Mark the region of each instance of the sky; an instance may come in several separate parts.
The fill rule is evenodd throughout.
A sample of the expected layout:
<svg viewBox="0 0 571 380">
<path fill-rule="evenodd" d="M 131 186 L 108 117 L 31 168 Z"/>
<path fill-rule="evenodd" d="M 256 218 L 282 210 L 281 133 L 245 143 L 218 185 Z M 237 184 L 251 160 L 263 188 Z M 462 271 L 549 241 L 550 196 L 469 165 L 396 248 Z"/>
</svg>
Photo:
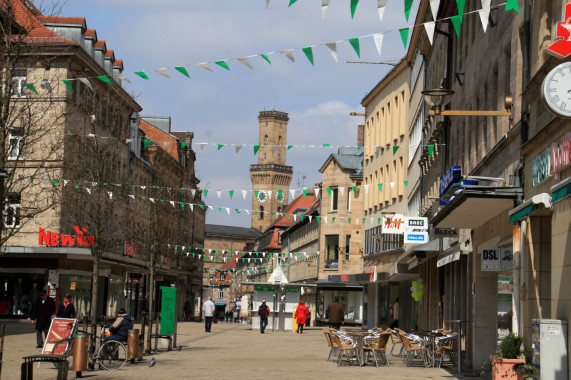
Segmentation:
<svg viewBox="0 0 571 380">
<path fill-rule="evenodd" d="M 289 0 L 271 0 L 266 11 L 264 0 L 67 0 L 61 11 L 60 16 L 85 17 L 88 28 L 97 30 L 97 34 L 124 64 L 124 73 L 132 82 L 122 84 L 142 107 L 142 116 L 171 116 L 173 131 L 194 131 L 194 149 L 197 155 L 196 170 L 200 188 L 210 190 L 204 202 L 215 209 L 207 213 L 206 223 L 244 227 L 250 227 L 250 216 L 244 213 L 219 212 L 217 207 L 251 210 L 251 191 L 244 200 L 239 190 L 251 190 L 249 166 L 258 162 L 251 146 L 242 148 L 237 154 L 233 145 L 218 150 L 216 144 L 258 145 L 258 115 L 260 111 L 275 109 L 289 114 L 287 144 L 297 146 L 287 151 L 286 164 L 294 167 L 290 189 L 311 188 L 321 180 L 320 168 L 336 148 L 304 148 L 308 145 L 321 146 L 326 143 L 334 146 L 357 145 L 357 126 L 364 123 L 364 118 L 348 116 L 350 112 L 365 112 L 360 103 L 363 98 L 393 66 L 382 64 L 353 64 L 346 61 L 382 62 L 400 60 L 406 52 L 398 29 L 413 25 L 419 0 L 414 1 L 409 21 L 404 16 L 404 0 L 389 0 L 381 22 L 377 9 L 377 1 L 361 0 L 352 19 L 349 0 L 332 0 L 323 19 L 320 0 L 299 0 L 288 8 Z M 229 71 L 210 62 L 211 72 L 194 65 L 199 63 L 233 59 L 228 61 Z M 281 53 L 268 55 L 271 65 L 257 55 L 293 49 L 294 63 Z M 385 32 L 380 57 L 371 35 Z M 368 35 L 360 40 L 360 59 L 347 40 Z M 337 44 L 338 64 L 324 43 L 342 41 Z M 313 46 L 314 66 L 306 57 L 300 48 Z M 173 67 L 186 65 L 190 79 L 179 74 Z M 250 55 L 251 69 L 234 59 Z M 135 71 L 145 71 L 150 79 L 144 80 L 135 75 Z M 162 76 L 154 71 L 165 68 L 171 79 Z M 238 190 L 231 200 L 227 190 Z M 208 143 L 202 150 L 199 143 Z M 216 190 L 223 190 L 219 199 Z"/>
</svg>

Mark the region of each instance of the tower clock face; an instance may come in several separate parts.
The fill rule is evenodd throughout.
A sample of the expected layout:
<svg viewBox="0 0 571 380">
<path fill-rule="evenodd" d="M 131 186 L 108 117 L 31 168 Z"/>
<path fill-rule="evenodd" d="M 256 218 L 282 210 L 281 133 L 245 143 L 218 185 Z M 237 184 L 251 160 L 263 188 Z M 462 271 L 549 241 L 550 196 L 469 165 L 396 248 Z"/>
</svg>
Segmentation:
<svg viewBox="0 0 571 380">
<path fill-rule="evenodd" d="M 283 203 L 285 201 L 285 197 L 284 196 L 283 191 L 277 191 L 276 194 L 276 201 L 279 203 Z"/>
<path fill-rule="evenodd" d="M 259 203 L 264 203 L 267 199 L 268 196 L 266 191 L 262 190 L 258 192 L 257 199 Z"/>
<path fill-rule="evenodd" d="M 571 118 L 571 62 L 565 62 L 557 66 L 546 75 L 541 88 L 541 94 L 547 108 L 552 112 L 558 116 L 566 118 Z"/>
</svg>

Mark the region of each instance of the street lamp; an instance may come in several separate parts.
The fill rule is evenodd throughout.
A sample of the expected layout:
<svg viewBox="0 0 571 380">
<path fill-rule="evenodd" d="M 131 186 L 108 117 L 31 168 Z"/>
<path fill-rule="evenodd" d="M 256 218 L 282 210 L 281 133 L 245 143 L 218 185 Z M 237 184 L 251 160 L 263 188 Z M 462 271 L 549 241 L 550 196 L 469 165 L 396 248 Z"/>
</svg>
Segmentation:
<svg viewBox="0 0 571 380">
<path fill-rule="evenodd" d="M 454 116 L 506 116 L 511 118 L 512 114 L 511 110 L 512 106 L 512 96 L 505 96 L 505 110 L 503 111 L 454 110 L 442 110 L 442 107 L 450 102 L 455 91 L 441 88 L 439 89 L 433 89 L 422 91 L 425 102 L 431 106 L 431 109 L 428 114 L 431 115 Z"/>
<path fill-rule="evenodd" d="M 367 116 L 365 115 L 367 114 L 363 113 L 350 112 L 350 116 Z"/>
</svg>

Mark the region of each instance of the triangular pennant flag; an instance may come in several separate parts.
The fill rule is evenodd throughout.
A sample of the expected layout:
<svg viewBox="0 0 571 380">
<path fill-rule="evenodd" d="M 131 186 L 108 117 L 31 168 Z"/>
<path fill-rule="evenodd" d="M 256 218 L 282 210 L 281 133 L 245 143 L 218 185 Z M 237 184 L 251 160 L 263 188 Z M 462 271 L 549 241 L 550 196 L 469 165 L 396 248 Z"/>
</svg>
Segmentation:
<svg viewBox="0 0 571 380">
<path fill-rule="evenodd" d="M 330 42 L 332 43 L 326 43 L 326 47 L 328 48 L 336 63 L 338 63 L 337 46 L 335 42 Z"/>
<path fill-rule="evenodd" d="M 465 4 L 466 0 L 456 0 L 457 5 L 458 9 L 458 15 L 462 15 L 464 14 Z"/>
<path fill-rule="evenodd" d="M 37 95 L 38 95 L 38 93 L 33 84 L 31 83 L 26 83 L 25 86 L 31 91 Z"/>
<path fill-rule="evenodd" d="M 191 194 L 193 198 L 194 198 L 196 190 L 197 189 L 191 189 Z"/>
<path fill-rule="evenodd" d="M 155 71 L 161 75 L 166 77 L 167 78 L 171 79 L 170 75 L 166 72 L 166 68 L 162 68 L 164 69 L 155 69 Z"/>
<path fill-rule="evenodd" d="M 114 74 L 121 80 L 123 80 L 129 83 L 131 83 L 130 79 L 125 75 L 121 73 L 117 73 L 119 74 Z"/>
<path fill-rule="evenodd" d="M 313 66 L 314 64 L 314 62 L 312 48 L 311 46 L 307 47 L 302 48 L 302 50 L 305 54 L 308 59 L 311 63 Z"/>
<path fill-rule="evenodd" d="M 91 189 L 89 188 L 85 188 L 87 192 L 91 195 Z"/>
<path fill-rule="evenodd" d="M 224 144 L 217 144 L 217 150 L 219 150 L 226 145 Z"/>
<path fill-rule="evenodd" d="M 275 154 L 277 150 L 277 146 L 272 146 L 271 151 L 272 149 L 272 155 L 276 155 Z"/>
<path fill-rule="evenodd" d="M 200 149 L 203 150 L 204 148 L 208 143 L 199 143 Z"/>
<path fill-rule="evenodd" d="M 351 10 L 351 16 L 353 19 L 356 9 L 356 8 L 358 4 L 359 0 L 351 0 L 350 8 Z"/>
<path fill-rule="evenodd" d="M 386 3 L 387 5 L 387 0 L 378 0 L 378 13 L 380 20 L 381 21 L 382 21 L 385 9 Z"/>
<path fill-rule="evenodd" d="M 152 142 L 152 140 L 145 140 L 143 141 L 144 147 L 144 149 L 147 149 Z"/>
<path fill-rule="evenodd" d="M 260 148 L 260 145 L 255 145 L 253 146 L 254 148 L 254 154 L 255 156 Z"/>
<path fill-rule="evenodd" d="M 408 26 L 407 28 L 405 28 L 399 29 L 399 30 L 401 37 L 405 49 L 406 51 L 407 46 L 409 30 Z"/>
<path fill-rule="evenodd" d="M 85 85 L 91 90 L 93 91 L 93 87 L 90 81 L 86 78 L 79 78 L 79 81 L 83 83 Z"/>
<path fill-rule="evenodd" d="M 355 195 L 357 194 L 357 186 L 352 186 L 352 189 Z"/>
<path fill-rule="evenodd" d="M 175 205 L 174 201 L 169 201 L 170 204 L 174 207 L 175 207 Z"/>
<path fill-rule="evenodd" d="M 212 72 L 213 70 L 209 67 L 207 63 L 200 63 L 195 65 L 204 69 Z"/>
<path fill-rule="evenodd" d="M 327 224 L 327 221 L 328 217 L 327 216 L 323 216 L 323 221 L 324 219 L 325 224 Z"/>
<path fill-rule="evenodd" d="M 324 18 L 328 7 L 330 2 L 330 0 L 322 0 L 322 18 Z"/>
<path fill-rule="evenodd" d="M 351 38 L 353 39 L 349 39 L 350 44 L 351 44 L 355 51 L 358 57 L 360 58 L 360 51 L 359 38 Z"/>
<path fill-rule="evenodd" d="M 457 35 L 457 37 L 460 37 L 460 31 L 463 19 L 463 14 L 459 14 L 461 15 L 458 15 L 450 17 L 450 19 L 453 25 L 455 31 Z"/>
<path fill-rule="evenodd" d="M 270 1 L 270 0 L 265 0 L 265 8 L 267 11 Z"/>
<path fill-rule="evenodd" d="M 298 1 L 296 0 L 290 0 L 290 2 L 288 6 L 288 7 L 292 5 Z"/>
<path fill-rule="evenodd" d="M 409 17 L 413 1 L 414 0 L 404 0 L 404 9 L 405 15 L 407 22 L 409 19 Z"/>
<path fill-rule="evenodd" d="M 305 188 L 303 189 L 302 190 L 303 196 L 306 197 L 307 195 L 307 189 Z"/>
<path fill-rule="evenodd" d="M 484 32 L 486 32 L 489 20 L 490 8 L 491 0 L 481 0 L 482 5 L 482 9 L 478 11 L 483 28 Z"/>
<path fill-rule="evenodd" d="M 250 60 L 248 58 L 244 57 L 240 58 L 238 58 L 238 61 L 243 64 L 247 66 L 253 70 L 254 68 L 250 62 Z"/>
<path fill-rule="evenodd" d="M 311 224 L 312 220 L 312 216 L 311 215 L 307 216 L 309 217 L 309 221 Z"/>
<path fill-rule="evenodd" d="M 336 218 L 334 217 L 332 217 L 332 223 L 334 223 Z"/>
<path fill-rule="evenodd" d="M 396 145 L 394 146 L 393 147 L 393 156 L 399 148 L 400 147 Z"/>
<path fill-rule="evenodd" d="M 292 199 L 295 198 L 295 190 L 290 190 L 291 197 Z"/>
<path fill-rule="evenodd" d="M 218 197 L 220 200 L 221 196 L 222 191 L 220 190 L 216 190 L 216 192 L 218 196 Z"/>
<path fill-rule="evenodd" d="M 226 208 L 227 214 L 230 215 L 230 208 Z"/>
<path fill-rule="evenodd" d="M 139 71 L 141 72 L 133 72 L 137 75 L 143 79 L 148 80 L 149 78 L 144 71 Z"/>
<path fill-rule="evenodd" d="M 347 218 L 348 220 L 348 224 L 351 224 L 351 219 L 353 218 Z"/>
<path fill-rule="evenodd" d="M 432 22 L 428 22 L 424 23 L 424 25 L 429 41 L 431 45 L 433 44 L 433 40 L 435 29 L 435 23 L 433 20 Z"/>
<path fill-rule="evenodd" d="M 379 56 L 381 55 L 382 46 L 383 38 L 384 35 L 381 33 L 376 33 L 378 34 L 374 34 L 373 37 L 375 43 Z"/>
<path fill-rule="evenodd" d="M 436 21 L 437 19 L 437 15 L 440 3 L 440 0 L 430 0 L 430 4 L 431 10 L 433 16 L 433 20 Z"/>
<path fill-rule="evenodd" d="M 236 213 L 240 214 L 241 212 L 240 213 L 239 209 L 235 209 Z"/>
<path fill-rule="evenodd" d="M 181 145 L 181 149 L 183 149 L 190 144 L 187 142 L 182 142 Z"/>
<path fill-rule="evenodd" d="M 229 190 L 229 195 L 231 200 L 233 198 L 234 190 Z"/>
<path fill-rule="evenodd" d="M 179 202 L 179 204 L 182 210 L 183 208 L 184 210 L 185 204 L 183 202 Z"/>
<path fill-rule="evenodd" d="M 208 191 L 208 189 L 204 189 L 203 191 L 204 197 L 205 199 L 207 197 L 209 189 Z"/>
<path fill-rule="evenodd" d="M 149 200 L 153 203 L 155 203 L 155 199 L 153 198 L 149 198 Z"/>
<path fill-rule="evenodd" d="M 339 187 L 338 190 L 339 188 L 339 192 L 341 195 L 342 197 L 344 194 L 344 187 Z"/>
<path fill-rule="evenodd" d="M 113 193 L 112 192 L 108 192 L 109 198 L 112 199 L 113 195 Z"/>
<path fill-rule="evenodd" d="M 68 88 L 72 93 L 74 92 L 73 87 L 70 81 L 66 79 L 63 79 L 62 81 Z"/>
<path fill-rule="evenodd" d="M 269 200 L 270 199 L 271 199 L 272 194 L 272 190 L 267 190 Z"/>
<path fill-rule="evenodd" d="M 190 78 L 190 76 L 187 69 L 183 66 L 175 66 L 174 68 L 180 73 L 185 76 L 189 78 Z"/>
<path fill-rule="evenodd" d="M 241 190 L 243 197 L 244 201 L 246 198 L 247 194 L 247 190 Z"/>
<path fill-rule="evenodd" d="M 259 192 L 260 191 L 256 190 L 254 192 L 254 196 L 257 200 L 258 196 Z"/>
<path fill-rule="evenodd" d="M 392 188 L 394 188 L 395 182 L 390 182 L 391 189 Z"/>
<path fill-rule="evenodd" d="M 290 50 L 286 50 L 284 51 L 280 51 L 280 53 L 282 53 L 284 55 L 294 63 L 295 63 L 295 59 L 291 51 Z"/>
<path fill-rule="evenodd" d="M 379 191 L 382 191 L 382 187 L 383 185 L 382 184 L 378 184 Z"/>
<path fill-rule="evenodd" d="M 362 224 L 365 225 L 366 218 L 362 218 Z"/>
<path fill-rule="evenodd" d="M 236 154 L 240 151 L 243 146 L 244 145 L 239 144 L 235 146 L 235 152 Z"/>
<path fill-rule="evenodd" d="M 288 145 L 287 150 L 289 150 L 295 146 L 292 145 Z"/>
<path fill-rule="evenodd" d="M 53 186 L 57 186 L 55 185 L 59 184 L 60 180 L 58 179 L 54 179 L 52 180 Z"/>
<path fill-rule="evenodd" d="M 327 190 L 329 196 L 331 196 L 332 190 L 332 188 L 330 187 L 328 187 Z"/>
<path fill-rule="evenodd" d="M 428 152 L 430 157 L 432 158 L 435 146 L 436 145 L 429 144 L 431 145 L 427 145 Z"/>
<path fill-rule="evenodd" d="M 366 194 L 368 194 L 370 185 L 368 184 L 362 186 L 366 189 L 365 190 Z"/>
<path fill-rule="evenodd" d="M 403 181 L 403 182 L 406 188 L 407 185 L 408 186 L 409 181 L 407 180 Z"/>
<path fill-rule="evenodd" d="M 314 192 L 317 199 L 319 196 L 319 194 L 320 188 L 314 188 Z"/>
<path fill-rule="evenodd" d="M 230 70 L 228 65 L 227 65 L 226 61 L 215 61 L 214 63 L 223 68 L 227 70 Z"/>
<path fill-rule="evenodd" d="M 271 62 L 268 56 L 264 54 L 260 54 L 260 55 L 267 63 L 271 65 Z"/>
</svg>

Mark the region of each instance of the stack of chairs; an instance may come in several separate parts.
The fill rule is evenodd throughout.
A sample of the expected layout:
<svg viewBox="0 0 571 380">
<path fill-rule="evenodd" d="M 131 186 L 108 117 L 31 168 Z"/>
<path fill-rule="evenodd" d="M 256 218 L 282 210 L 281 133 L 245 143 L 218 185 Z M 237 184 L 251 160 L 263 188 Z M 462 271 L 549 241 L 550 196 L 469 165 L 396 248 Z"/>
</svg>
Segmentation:
<svg viewBox="0 0 571 380">
<path fill-rule="evenodd" d="M 336 365 L 340 366 L 344 358 L 345 358 L 350 366 L 355 361 L 360 367 L 361 363 L 359 350 L 357 342 L 352 338 L 341 331 L 336 331 L 336 333 L 331 333 L 332 340 L 336 348 L 338 360 Z"/>
</svg>

